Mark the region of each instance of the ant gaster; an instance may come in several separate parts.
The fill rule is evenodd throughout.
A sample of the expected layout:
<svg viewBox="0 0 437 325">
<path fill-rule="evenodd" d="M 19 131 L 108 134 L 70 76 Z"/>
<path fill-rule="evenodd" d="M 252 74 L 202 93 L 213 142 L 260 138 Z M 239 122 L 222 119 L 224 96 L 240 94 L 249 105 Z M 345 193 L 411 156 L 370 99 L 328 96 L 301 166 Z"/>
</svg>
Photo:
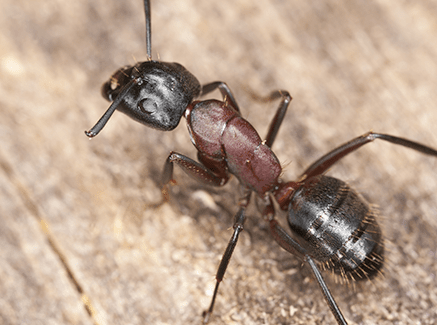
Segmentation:
<svg viewBox="0 0 437 325">
<path fill-rule="evenodd" d="M 278 160 L 271 148 L 291 100 L 289 93 L 283 90 L 273 92 L 263 100 L 280 99 L 280 104 L 268 130 L 265 140 L 261 139 L 254 127 L 242 117 L 233 94 L 224 82 L 214 82 L 201 86 L 197 79 L 180 64 L 155 61 L 151 58 L 151 25 L 149 1 L 145 0 L 147 61 L 119 69 L 102 88 L 102 95 L 112 103 L 107 111 L 91 130 L 85 132 L 88 137 L 96 136 L 116 109 L 149 127 L 167 131 L 174 130 L 183 115 L 186 119 L 191 140 L 198 151 L 198 162 L 172 151 L 165 162 L 162 183 L 164 189 L 172 180 L 174 163 L 198 180 L 214 186 L 224 186 L 232 175 L 236 176 L 245 189 L 233 227 L 233 233 L 222 258 L 216 276 L 216 284 L 209 310 L 204 312 L 204 323 L 208 323 L 217 297 L 218 290 L 246 219 L 246 209 L 250 201 L 251 193 L 255 192 L 260 199 L 262 216 L 268 222 L 271 235 L 280 246 L 309 265 L 328 305 L 338 324 L 348 324 L 329 290 L 319 270 L 319 265 L 344 277 L 346 281 L 370 279 L 380 273 L 384 260 L 384 244 L 376 213 L 358 193 L 341 180 L 323 175 L 329 168 L 347 155 L 376 139 L 407 147 L 428 155 L 437 156 L 436 150 L 413 141 L 385 134 L 370 132 L 351 140 L 324 155 L 304 171 L 297 181 L 285 182 L 279 179 L 282 169 Z M 276 222 L 273 204 L 273 198 L 288 215 L 288 221 L 293 237 Z M 217 89 L 221 92 L 224 101 L 212 100 L 198 101 L 193 100 Z"/>
</svg>

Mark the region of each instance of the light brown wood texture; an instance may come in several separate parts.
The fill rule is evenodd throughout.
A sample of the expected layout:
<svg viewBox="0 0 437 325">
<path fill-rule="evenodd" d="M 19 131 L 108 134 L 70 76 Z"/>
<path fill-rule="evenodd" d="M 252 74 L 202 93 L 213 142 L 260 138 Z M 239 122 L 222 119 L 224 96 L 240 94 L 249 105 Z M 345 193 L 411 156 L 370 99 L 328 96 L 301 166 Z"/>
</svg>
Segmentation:
<svg viewBox="0 0 437 325">
<path fill-rule="evenodd" d="M 220 189 L 203 186 L 176 168 L 177 185 L 172 188 L 171 202 L 153 210 L 152 205 L 160 200 L 159 180 L 163 163 L 171 149 L 195 158 L 196 152 L 189 139 L 184 120 L 175 131 L 165 133 L 146 128 L 117 112 L 100 134 L 90 142 L 82 132 L 90 128 L 110 105 L 100 96 L 100 87 L 118 67 L 146 59 L 142 2 L 138 0 L 50 1 L 3 0 L 0 13 L 0 134 L 1 138 L 0 155 L 0 324 L 201 324 L 201 312 L 209 306 L 218 263 L 229 239 L 239 191 L 237 180 Z M 258 103 L 251 98 L 250 91 L 263 95 L 277 89 L 287 89 L 294 98 L 273 148 L 284 167 L 283 179 L 292 180 L 307 166 L 330 149 L 370 130 L 403 136 L 437 148 L 437 3 L 433 1 L 335 1 L 225 0 L 219 1 L 163 0 L 152 3 L 153 57 L 181 63 L 204 83 L 219 80 L 227 82 L 235 94 L 243 114 L 263 136 L 278 104 Z M 349 324 L 433 324 L 437 318 L 436 258 L 437 210 L 437 159 L 377 140 L 341 161 L 327 173 L 349 182 L 381 209 L 381 224 L 387 239 L 387 264 L 384 277 L 352 287 L 338 284 L 328 271 L 323 274 Z M 220 290 L 211 324 L 336 324 L 308 268 L 278 247 L 252 204 L 247 223 Z"/>
</svg>

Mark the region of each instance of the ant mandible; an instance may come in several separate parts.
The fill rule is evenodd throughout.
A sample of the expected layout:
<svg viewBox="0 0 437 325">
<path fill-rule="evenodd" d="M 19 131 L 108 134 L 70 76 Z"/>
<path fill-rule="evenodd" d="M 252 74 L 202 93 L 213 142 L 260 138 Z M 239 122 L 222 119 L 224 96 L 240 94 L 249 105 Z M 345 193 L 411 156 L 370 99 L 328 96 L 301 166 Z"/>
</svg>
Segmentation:
<svg viewBox="0 0 437 325">
<path fill-rule="evenodd" d="M 304 171 L 297 181 L 284 182 L 279 178 L 282 171 L 280 163 L 271 149 L 291 100 L 289 93 L 283 90 L 272 92 L 265 100 L 281 100 L 264 141 L 261 139 L 254 127 L 241 116 L 236 100 L 226 83 L 218 81 L 201 86 L 198 80 L 180 64 L 151 60 L 151 31 L 150 2 L 145 0 L 147 61 L 118 69 L 102 87 L 102 95 L 113 103 L 92 129 L 85 132 L 89 138 L 96 136 L 105 125 L 115 110 L 119 110 L 142 124 L 159 130 L 170 131 L 178 125 L 181 117 L 185 117 L 192 142 L 198 151 L 198 162 L 176 152 L 171 152 L 164 165 L 162 184 L 164 194 L 167 185 L 172 181 L 174 163 L 196 179 L 215 186 L 224 186 L 232 175 L 236 176 L 245 189 L 233 226 L 233 234 L 222 257 L 216 276 L 216 284 L 210 306 L 203 316 L 205 325 L 210 320 L 219 286 L 223 278 L 246 219 L 246 210 L 253 191 L 260 199 L 262 216 L 268 222 L 271 235 L 280 246 L 309 265 L 328 305 L 338 324 L 348 324 L 329 290 L 319 270 L 319 264 L 350 280 L 361 280 L 370 279 L 380 273 L 384 262 L 384 246 L 381 230 L 376 220 L 376 211 L 354 190 L 341 180 L 323 175 L 327 170 L 341 159 L 370 142 L 379 139 L 437 157 L 437 151 L 419 143 L 387 134 L 370 132 L 351 140 L 324 155 Z M 276 221 L 272 197 L 276 200 L 280 208 L 288 213 L 288 222 L 293 238 Z M 199 101 L 195 99 L 217 89 L 221 92 L 224 101 L 212 100 Z"/>
</svg>

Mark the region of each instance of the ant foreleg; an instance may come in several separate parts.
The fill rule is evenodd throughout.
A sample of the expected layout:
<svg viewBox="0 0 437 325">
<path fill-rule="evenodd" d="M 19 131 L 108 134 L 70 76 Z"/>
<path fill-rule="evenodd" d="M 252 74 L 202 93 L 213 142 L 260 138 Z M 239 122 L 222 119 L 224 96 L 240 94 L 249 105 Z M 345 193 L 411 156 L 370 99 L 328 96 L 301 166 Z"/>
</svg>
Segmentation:
<svg viewBox="0 0 437 325">
<path fill-rule="evenodd" d="M 353 139 L 329 152 L 312 164 L 302 175 L 302 177 L 307 178 L 317 176 L 322 174 L 337 162 L 348 154 L 358 149 L 367 143 L 374 141 L 375 139 L 379 139 L 407 147 L 428 155 L 437 156 L 437 151 L 429 147 L 413 141 L 402 138 L 380 133 L 368 132 L 368 133 Z"/>
<path fill-rule="evenodd" d="M 269 222 L 271 234 L 277 243 L 284 249 L 290 253 L 298 257 L 309 264 L 325 299 L 334 317 L 339 325 L 347 325 L 347 323 L 324 280 L 316 264 L 303 247 L 290 236 L 279 224 L 275 217 L 273 205 L 270 197 L 266 197 L 265 206 L 263 212 L 264 219 Z"/>
<path fill-rule="evenodd" d="M 210 306 L 207 311 L 204 311 L 203 314 L 204 319 L 203 323 L 207 324 L 212 313 L 217 295 L 219 286 L 223 278 L 237 243 L 239 235 L 243 230 L 244 223 L 246 219 L 245 211 L 250 201 L 251 191 L 246 188 L 246 193 L 239 203 L 240 208 L 235 216 L 235 220 L 233 226 L 234 231 L 232 236 L 227 246 L 220 263 L 216 276 L 216 283 L 212 299 Z"/>
<path fill-rule="evenodd" d="M 206 167 L 200 163 L 190 158 L 176 152 L 171 152 L 168 157 L 164 165 L 162 177 L 162 189 L 165 200 L 167 200 L 167 191 L 166 186 L 170 183 L 174 183 L 173 176 L 173 167 L 175 163 L 185 171 L 189 175 L 197 180 L 201 181 L 209 185 L 218 186 L 223 186 L 229 179 L 229 174 L 225 171 L 220 172 L 220 169 L 214 169 L 218 172 L 216 174 L 210 169 Z"/>
<path fill-rule="evenodd" d="M 228 102 L 236 111 L 240 113 L 240 110 L 235 98 L 227 84 L 225 82 L 218 81 L 210 83 L 202 85 L 202 87 L 200 96 L 201 96 L 205 95 L 217 89 L 219 90 L 224 100 Z"/>
</svg>

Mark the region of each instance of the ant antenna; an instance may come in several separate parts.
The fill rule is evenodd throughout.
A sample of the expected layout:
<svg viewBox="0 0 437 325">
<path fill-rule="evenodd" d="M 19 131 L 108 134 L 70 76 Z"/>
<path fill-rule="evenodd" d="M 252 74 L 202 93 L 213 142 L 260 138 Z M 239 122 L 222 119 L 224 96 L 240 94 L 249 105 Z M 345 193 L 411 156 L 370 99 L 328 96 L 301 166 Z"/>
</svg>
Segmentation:
<svg viewBox="0 0 437 325">
<path fill-rule="evenodd" d="M 101 131 L 117 108 L 122 101 L 125 97 L 128 92 L 138 83 L 138 79 L 131 79 L 127 84 L 113 102 L 104 114 L 99 120 L 89 131 L 85 131 L 85 133 L 89 138 L 93 138 L 94 137 Z"/>
<path fill-rule="evenodd" d="M 150 5 L 150 1 L 146 0 L 144 0 L 145 17 L 146 23 L 146 44 L 148 60 L 150 60 L 152 59 L 151 52 L 151 20 Z"/>
</svg>

